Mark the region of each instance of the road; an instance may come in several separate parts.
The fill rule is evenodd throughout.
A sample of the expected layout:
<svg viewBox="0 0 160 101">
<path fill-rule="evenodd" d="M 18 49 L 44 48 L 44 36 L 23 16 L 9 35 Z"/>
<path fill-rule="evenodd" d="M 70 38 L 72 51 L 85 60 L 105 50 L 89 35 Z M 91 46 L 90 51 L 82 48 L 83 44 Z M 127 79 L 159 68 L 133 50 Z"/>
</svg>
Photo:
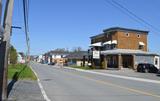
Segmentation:
<svg viewBox="0 0 160 101">
<path fill-rule="evenodd" d="M 142 82 L 138 81 L 128 80 L 117 78 L 104 76 L 95 74 L 87 73 L 69 69 L 59 68 L 52 66 L 45 65 L 36 63 L 31 63 L 32 68 L 35 70 L 46 93 L 46 94 L 51 101 L 160 101 L 160 84 Z"/>
</svg>

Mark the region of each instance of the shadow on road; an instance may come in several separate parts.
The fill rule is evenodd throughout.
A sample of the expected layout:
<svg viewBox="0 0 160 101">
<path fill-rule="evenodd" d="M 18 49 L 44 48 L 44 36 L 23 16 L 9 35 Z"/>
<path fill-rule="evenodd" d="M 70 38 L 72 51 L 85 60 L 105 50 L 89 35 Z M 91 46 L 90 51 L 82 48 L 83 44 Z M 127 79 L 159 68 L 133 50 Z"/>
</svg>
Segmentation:
<svg viewBox="0 0 160 101">
<path fill-rule="evenodd" d="M 18 80 L 20 78 L 20 74 L 24 71 L 27 66 L 23 67 L 24 68 L 20 71 L 15 73 L 12 78 L 12 82 L 11 80 L 7 87 L 8 88 L 7 91 L 7 97 L 8 97 L 14 85 Z"/>
<path fill-rule="evenodd" d="M 157 74 L 158 77 L 160 77 L 160 74 Z"/>
</svg>

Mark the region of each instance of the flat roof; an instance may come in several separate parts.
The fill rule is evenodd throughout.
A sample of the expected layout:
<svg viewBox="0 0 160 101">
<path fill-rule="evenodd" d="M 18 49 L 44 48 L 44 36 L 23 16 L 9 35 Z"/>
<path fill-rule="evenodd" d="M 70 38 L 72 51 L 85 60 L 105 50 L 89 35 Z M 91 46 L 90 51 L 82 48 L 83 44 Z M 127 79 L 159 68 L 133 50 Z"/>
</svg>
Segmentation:
<svg viewBox="0 0 160 101">
<path fill-rule="evenodd" d="M 106 32 L 120 31 L 124 31 L 131 32 L 143 33 L 148 34 L 150 32 L 148 31 L 136 29 L 127 28 L 119 27 L 112 27 L 110 28 L 104 29 L 103 32 L 105 32 L 91 37 L 89 38 L 93 38 L 104 35 Z"/>
<path fill-rule="evenodd" d="M 149 31 L 142 30 L 129 28 L 117 27 L 110 27 L 112 28 L 104 29 L 103 32 L 112 31 L 125 31 L 138 32 L 145 33 L 149 33 Z"/>
</svg>

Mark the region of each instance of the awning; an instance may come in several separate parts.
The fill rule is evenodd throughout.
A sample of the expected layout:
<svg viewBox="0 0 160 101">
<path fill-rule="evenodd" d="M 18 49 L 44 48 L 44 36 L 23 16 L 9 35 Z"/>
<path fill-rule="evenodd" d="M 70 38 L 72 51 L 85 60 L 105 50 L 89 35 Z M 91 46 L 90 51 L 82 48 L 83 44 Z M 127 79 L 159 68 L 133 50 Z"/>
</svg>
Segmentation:
<svg viewBox="0 0 160 101">
<path fill-rule="evenodd" d="M 117 44 L 117 40 L 113 40 L 112 43 L 113 44 Z"/>
<path fill-rule="evenodd" d="M 122 54 L 126 55 L 124 54 L 129 55 L 143 55 L 141 56 L 145 55 L 149 55 L 158 56 L 156 53 L 148 52 L 140 50 L 136 50 L 126 49 L 111 49 L 113 50 L 109 50 L 101 51 L 102 56 L 103 55 L 118 55 L 119 54 L 124 55 Z"/>
<path fill-rule="evenodd" d="M 91 47 L 94 46 L 101 47 L 102 46 L 102 42 L 97 42 L 99 43 L 94 43 L 90 45 Z"/>
<path fill-rule="evenodd" d="M 108 42 L 104 42 L 103 45 L 112 44 L 112 42 L 110 41 L 106 41 Z"/>
<path fill-rule="evenodd" d="M 139 42 L 139 46 L 140 45 L 144 46 L 145 44 L 143 42 Z"/>
</svg>

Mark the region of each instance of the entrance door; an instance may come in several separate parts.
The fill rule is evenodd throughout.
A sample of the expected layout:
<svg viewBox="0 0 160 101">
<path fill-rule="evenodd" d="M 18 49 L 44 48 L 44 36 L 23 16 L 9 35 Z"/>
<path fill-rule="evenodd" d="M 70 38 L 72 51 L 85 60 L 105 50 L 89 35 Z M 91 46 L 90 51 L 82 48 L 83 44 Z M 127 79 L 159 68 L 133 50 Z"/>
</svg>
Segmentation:
<svg viewBox="0 0 160 101">
<path fill-rule="evenodd" d="M 124 68 L 132 68 L 133 64 L 133 56 L 131 55 L 122 55 L 122 63 Z"/>
</svg>

